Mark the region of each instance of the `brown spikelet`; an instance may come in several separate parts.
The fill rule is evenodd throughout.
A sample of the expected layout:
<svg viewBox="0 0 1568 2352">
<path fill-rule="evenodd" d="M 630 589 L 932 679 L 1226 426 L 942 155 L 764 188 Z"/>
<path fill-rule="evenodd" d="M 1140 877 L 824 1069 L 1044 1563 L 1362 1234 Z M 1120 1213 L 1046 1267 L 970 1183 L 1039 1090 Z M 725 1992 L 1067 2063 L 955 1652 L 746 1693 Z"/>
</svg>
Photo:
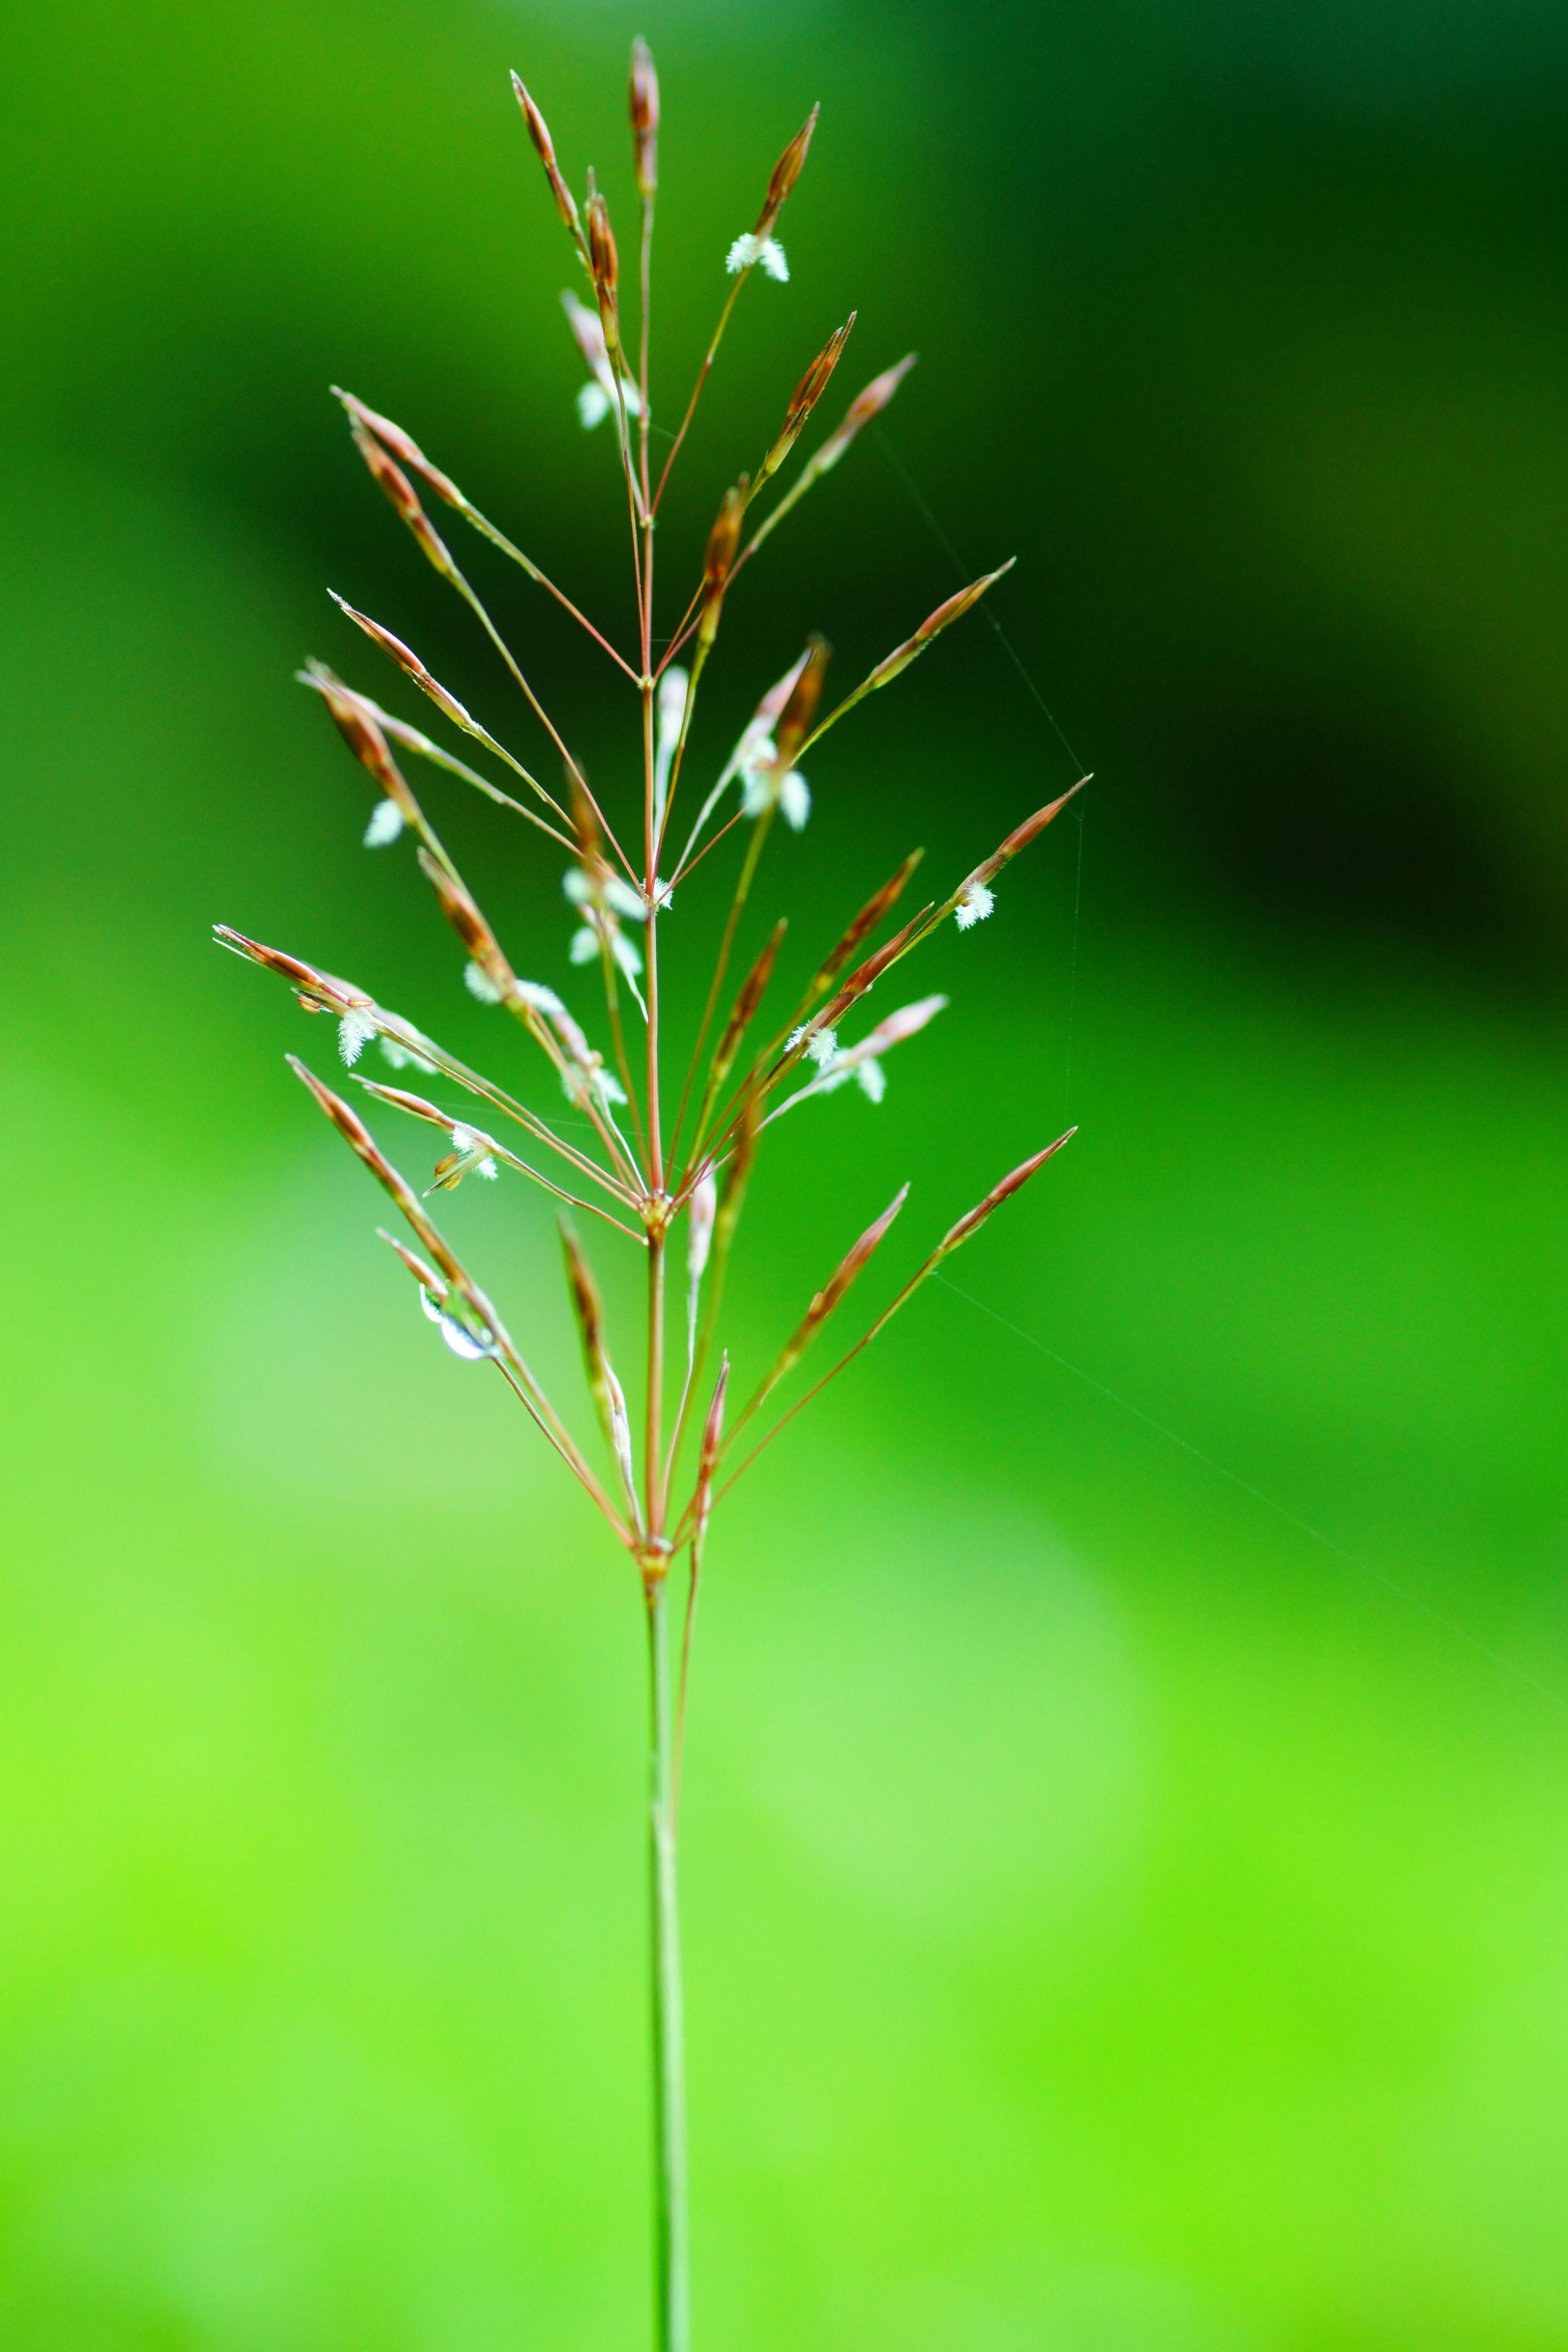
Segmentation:
<svg viewBox="0 0 1568 2352">
<path fill-rule="evenodd" d="M 357 610 L 333 590 L 328 593 L 344 614 L 426 694 L 453 722 L 470 733 L 481 733 L 463 705 L 435 679 L 416 655 L 395 635 Z"/>
<path fill-rule="evenodd" d="M 255 940 L 228 925 L 215 925 L 215 938 L 224 946 L 286 979 L 304 999 L 311 999 L 311 1009 L 330 1011 L 339 1015 L 372 1007 L 374 1000 L 361 990 L 296 958 Z"/>
<path fill-rule="evenodd" d="M 838 461 L 858 433 L 889 405 L 903 380 L 917 361 L 912 352 L 872 380 L 854 400 L 840 425 L 810 459 L 807 470 L 816 478 L 830 470 Z"/>
<path fill-rule="evenodd" d="M 375 1099 L 449 1132 L 454 1122 L 451 1116 L 426 1100 L 405 1089 L 358 1077 L 355 1082 Z"/>
<path fill-rule="evenodd" d="M 1087 775 L 1079 780 L 1069 790 L 1026 819 L 1007 836 L 997 851 L 977 866 L 960 887 L 961 891 L 973 885 L 988 883 L 1047 826 L 1068 804 L 1091 779 Z"/>
<path fill-rule="evenodd" d="M 618 301 L 618 255 L 605 200 L 596 188 L 591 188 L 586 212 L 589 260 L 607 351 L 613 367 L 619 348 Z"/>
<path fill-rule="evenodd" d="M 730 1360 L 725 1353 L 704 1424 L 693 1506 L 693 1534 L 696 1555 L 700 1556 L 711 1508 L 713 1480 L 722 1444 L 725 1399 L 730 1373 Z"/>
<path fill-rule="evenodd" d="M 906 1181 L 891 1202 L 856 1241 L 825 1285 L 812 1299 L 805 1316 L 735 1423 L 731 1434 L 736 1435 L 803 1356 L 819 1330 L 838 1306 L 901 1211 L 910 1189 Z"/>
<path fill-rule="evenodd" d="M 385 1229 L 377 1227 L 377 1234 L 396 1255 L 409 1273 L 426 1292 L 438 1303 L 446 1298 L 447 1286 L 430 1266 Z"/>
<path fill-rule="evenodd" d="M 705 654 L 717 635 L 726 587 L 735 557 L 746 501 L 748 478 L 743 476 L 727 490 L 706 544 L 703 569 L 703 606 L 698 643 Z"/>
<path fill-rule="evenodd" d="M 785 771 L 792 768 L 805 740 L 808 737 L 820 697 L 826 667 L 832 652 L 825 638 L 815 634 L 808 643 L 806 656 L 780 715 L 775 730 L 776 767 Z"/>
<path fill-rule="evenodd" d="M 634 146 L 634 168 L 638 195 L 646 201 L 654 197 L 658 183 L 658 135 L 659 121 L 659 89 L 652 53 L 646 40 L 639 36 L 633 42 L 628 92 L 628 103 Z"/>
<path fill-rule="evenodd" d="M 405 822 L 417 826 L 422 821 L 417 802 L 394 759 L 380 721 L 362 699 L 343 691 L 328 672 L 311 677 L 335 726 L 357 759 L 376 782 L 385 796 L 395 802 Z"/>
<path fill-rule="evenodd" d="M 791 400 L 781 432 L 760 467 L 752 490 L 752 497 L 786 459 L 816 404 L 824 393 L 856 322 L 857 313 L 852 312 L 846 323 L 836 331 L 803 376 Z"/>
<path fill-rule="evenodd" d="M 864 681 L 821 722 L 802 751 L 816 741 L 867 696 L 889 683 L 911 665 L 944 630 L 964 615 L 995 583 L 1013 568 L 1016 559 L 1011 560 L 943 602 L 921 624 L 913 635 L 874 667 Z"/>
<path fill-rule="evenodd" d="M 422 847 L 418 853 L 420 866 L 436 892 L 443 912 L 473 961 L 479 967 L 504 1001 L 512 995 L 515 983 L 510 966 L 479 908 L 458 876 Z"/>
<path fill-rule="evenodd" d="M 944 630 L 968 613 L 985 593 L 1015 565 L 1016 557 L 944 601 L 923 621 L 912 636 L 872 669 L 867 682 L 867 690 L 883 686 L 901 673 Z"/>
<path fill-rule="evenodd" d="M 348 414 L 352 428 L 356 425 L 413 469 L 443 501 L 467 513 L 469 503 L 449 477 L 433 464 L 409 435 L 395 424 L 335 384 L 330 388 Z"/>
<path fill-rule="evenodd" d="M 581 249 L 584 244 L 576 204 L 560 172 L 548 125 L 516 71 L 511 72 L 512 86 L 532 142 L 544 167 L 560 215 Z"/>
<path fill-rule="evenodd" d="M 563 1213 L 559 1221 L 569 1293 L 580 1338 L 585 1375 L 607 1447 L 615 1463 L 634 1514 L 637 1508 L 629 1423 L 624 1392 L 609 1357 L 604 1337 L 602 1300 L 593 1274 L 571 1222 Z"/>
<path fill-rule="evenodd" d="M 499 1328 L 489 1307 L 425 1212 L 415 1192 L 380 1150 L 352 1108 L 317 1078 L 297 1056 L 288 1055 L 288 1063 L 344 1139 L 395 1202 L 450 1285 L 479 1310 L 492 1333 Z"/>
<path fill-rule="evenodd" d="M 897 933 L 865 960 L 841 986 L 824 1013 L 812 1023 L 813 1032 L 836 1026 L 851 1006 L 864 995 L 916 936 L 933 909 L 929 903 Z"/>
<path fill-rule="evenodd" d="M 451 582 L 457 579 L 457 570 L 449 552 L 430 523 L 406 475 L 367 427 L 350 412 L 351 433 L 368 470 L 437 572 Z"/>
<path fill-rule="evenodd" d="M 713 1055 L 707 1088 L 708 1102 L 711 1102 L 721 1092 L 744 1035 L 759 1006 L 770 981 L 777 953 L 787 929 L 787 919 L 781 918 L 744 981 Z M 700 1117 L 698 1133 L 701 1132 L 702 1120 Z"/>
<path fill-rule="evenodd" d="M 1026 1181 L 1078 1132 L 1073 1126 L 1005 1175 L 977 1205 L 957 1220 L 939 1243 L 928 1264 L 933 1265 L 972 1236 L 1001 1204 L 1022 1188 Z"/>
<path fill-rule="evenodd" d="M 770 236 L 780 213 L 802 170 L 820 111 L 820 104 L 815 104 L 802 126 L 782 153 L 771 176 L 763 206 L 753 233 L 761 239 Z"/>
<path fill-rule="evenodd" d="M 841 1301 L 901 1210 L 910 1188 L 906 1181 L 888 1207 L 858 1239 L 823 1288 L 814 1297 L 797 1336 L 803 1348 Z"/>
<path fill-rule="evenodd" d="M 801 1009 L 806 1010 L 826 993 L 865 939 L 874 931 L 899 898 L 924 854 L 921 848 L 910 852 L 896 871 L 862 908 L 815 975 Z"/>
</svg>

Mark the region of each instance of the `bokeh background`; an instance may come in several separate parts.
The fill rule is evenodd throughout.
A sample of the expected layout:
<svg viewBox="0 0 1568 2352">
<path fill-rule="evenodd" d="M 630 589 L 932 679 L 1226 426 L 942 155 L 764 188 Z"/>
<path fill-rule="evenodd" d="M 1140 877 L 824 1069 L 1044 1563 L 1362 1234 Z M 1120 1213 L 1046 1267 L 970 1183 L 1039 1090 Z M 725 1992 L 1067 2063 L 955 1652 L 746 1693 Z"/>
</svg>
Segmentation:
<svg viewBox="0 0 1568 2352">
<path fill-rule="evenodd" d="M 326 395 L 345 383 L 416 434 L 573 590 L 625 626 L 624 510 L 556 303 L 569 259 L 507 89 L 514 63 L 543 102 L 579 186 L 591 162 L 628 216 L 625 51 L 654 40 L 666 90 L 656 399 L 680 396 L 773 158 L 814 99 L 822 127 L 783 227 L 794 275 L 749 288 L 660 538 L 673 593 L 726 480 L 756 458 L 805 359 L 853 304 L 842 390 L 916 347 L 905 391 L 758 565 L 727 618 L 694 774 L 720 759 L 759 688 L 820 625 L 847 684 L 955 583 L 895 459 L 973 572 L 1016 552 L 995 613 L 1094 783 L 1012 871 L 994 919 L 927 967 L 955 1001 L 893 1064 L 886 1103 L 835 1098 L 781 1129 L 733 1298 L 743 1370 L 902 1178 L 916 1179 L 868 1307 L 1001 1169 L 1073 1118 L 1068 1150 L 770 1456 L 718 1529 L 700 1630 L 686 1822 L 700 2341 L 817 2352 L 1555 2352 L 1568 2340 L 1568 18 L 1536 0 L 59 5 L 10 12 L 5 39 L 3 674 L 6 1140 L 0 1634 L 0 2339 L 16 2352 L 544 2352 L 647 2340 L 639 1611 L 624 1570 L 486 1372 L 456 1363 L 371 1235 L 381 1211 L 289 1079 L 331 1050 L 264 976 L 214 952 L 223 918 L 353 976 L 456 1045 L 516 1061 L 459 974 L 405 846 L 361 848 L 365 784 L 289 672 L 315 652 L 418 719 L 323 593 L 346 593 L 413 640 L 487 718 L 534 749 L 502 679 L 376 499 Z M 983 618 L 822 746 L 807 834 L 769 852 L 757 926 L 788 906 L 801 965 L 916 839 L 940 881 L 1079 771 Z M 453 1202 L 450 1222 L 547 1370 L 571 1354 L 548 1216 L 511 1185 Z M 432 787 L 441 823 L 533 976 L 562 983 L 569 934 L 538 839 Z M 630 789 L 629 714 L 518 580 L 474 559 L 602 791 Z M 686 894 L 671 944 L 715 918 L 724 852 Z"/>
</svg>

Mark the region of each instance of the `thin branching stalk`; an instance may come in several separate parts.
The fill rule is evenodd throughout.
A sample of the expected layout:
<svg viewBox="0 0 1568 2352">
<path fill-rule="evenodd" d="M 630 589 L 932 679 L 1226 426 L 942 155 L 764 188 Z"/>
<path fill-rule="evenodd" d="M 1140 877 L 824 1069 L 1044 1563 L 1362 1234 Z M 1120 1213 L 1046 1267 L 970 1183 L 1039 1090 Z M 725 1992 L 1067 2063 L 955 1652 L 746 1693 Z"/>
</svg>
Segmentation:
<svg viewBox="0 0 1568 2352">
<path fill-rule="evenodd" d="M 588 375 L 577 403 L 584 426 L 610 418 L 630 529 L 636 663 L 398 425 L 350 394 L 338 393 L 359 456 L 429 563 L 475 618 L 563 763 L 570 810 L 389 631 L 339 598 L 340 609 L 443 718 L 526 790 L 523 801 L 317 660 L 302 670 L 374 791 L 365 844 L 384 851 L 405 835 L 461 950 L 470 996 L 510 1013 L 529 1042 L 523 1075 L 505 1085 L 473 1067 L 362 987 L 225 925 L 218 941 L 286 982 L 305 1011 L 326 1018 L 351 1068 L 370 1047 L 433 1092 L 356 1075 L 365 1104 L 439 1131 L 443 1146 L 423 1198 L 387 1158 L 355 1109 L 290 1055 L 316 1103 L 396 1206 L 419 1249 L 384 1234 L 453 1355 L 494 1365 L 631 1564 L 645 1612 L 649 1675 L 647 1790 L 656 2347 L 687 2352 L 691 2342 L 677 1828 L 697 1610 L 711 1519 L 740 1475 L 819 1391 L 852 1363 L 926 1279 L 1063 1145 L 1064 1135 L 1018 1165 L 955 1223 L 812 1390 L 765 1426 L 801 1360 L 891 1234 L 910 1190 L 904 1183 L 829 1273 L 725 1430 L 730 1354 L 701 1407 L 748 1192 L 775 1120 L 845 1089 L 879 1101 L 887 1055 L 924 1029 L 948 1001 L 936 993 L 890 1007 L 853 1040 L 842 1034 L 885 976 L 950 919 L 963 932 L 991 914 L 998 876 L 1072 798 L 1068 792 L 1026 819 L 952 887 L 882 937 L 921 854 L 912 849 L 829 947 L 808 939 L 808 978 L 787 1020 L 767 1005 L 785 945 L 785 919 L 773 914 L 757 944 L 742 940 L 767 843 L 808 820 L 812 793 L 799 765 L 844 715 L 891 682 L 1004 577 L 1005 563 L 942 605 L 819 721 L 816 715 L 829 649 L 817 636 L 765 692 L 702 800 L 669 880 L 659 874 L 684 762 L 699 753 L 698 699 L 733 581 L 900 388 L 911 357 L 875 376 L 742 544 L 747 514 L 793 457 L 840 361 L 854 313 L 806 366 L 753 475 L 731 473 L 690 597 L 668 636 L 656 635 L 655 520 L 744 285 L 788 277 L 778 219 L 803 170 L 818 116 L 815 107 L 775 163 L 755 225 L 728 248 L 729 288 L 657 483 L 651 481 L 653 285 L 660 96 L 651 53 L 637 43 L 627 93 L 638 218 L 635 352 L 623 335 L 620 268 L 606 198 L 592 179 L 579 208 L 538 105 L 514 75 L 516 100 L 594 306 L 563 298 Z M 566 1286 L 606 1481 L 424 1203 L 434 1193 L 515 1176 L 642 1251 L 647 1282 L 639 1331 L 616 1339 L 576 1228 L 562 1220 Z M 641 810 L 614 784 L 598 800 L 548 709 L 426 512 L 416 482 L 518 565 L 587 632 L 636 697 Z M 564 890 L 580 921 L 570 960 L 604 999 L 585 1024 L 549 982 L 521 976 L 409 784 L 393 746 L 521 819 L 565 854 Z M 676 890 L 742 825 L 751 826 L 709 962 L 696 1035 L 671 1039 L 684 1073 L 673 1106 L 665 1089 L 665 955 Z M 669 1592 L 681 1553 L 688 1573 L 678 1643 L 671 1641 Z M 616 1359 L 641 1370 L 641 1429 L 637 1431 Z M 645 1017 L 645 1060 L 628 1045 L 628 992 Z M 738 949 L 751 960 L 715 1037 Z M 670 1361 L 670 1318 L 684 1327 L 684 1365 Z M 683 1444 L 701 1416 L 695 1469 L 683 1468 Z M 477 1104 L 503 1123 L 500 1136 L 464 1115 Z M 742 1434 L 752 1450 L 718 1483 Z"/>
</svg>

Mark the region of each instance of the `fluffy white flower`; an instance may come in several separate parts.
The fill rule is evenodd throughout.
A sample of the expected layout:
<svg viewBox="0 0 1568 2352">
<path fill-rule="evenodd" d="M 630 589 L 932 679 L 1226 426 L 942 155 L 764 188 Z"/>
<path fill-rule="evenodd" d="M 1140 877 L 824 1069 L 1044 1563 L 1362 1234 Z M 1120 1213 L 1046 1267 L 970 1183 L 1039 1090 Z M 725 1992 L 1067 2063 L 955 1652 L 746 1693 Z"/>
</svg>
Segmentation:
<svg viewBox="0 0 1568 2352">
<path fill-rule="evenodd" d="M 607 908 L 626 919 L 639 922 L 647 920 L 647 909 L 643 896 L 619 877 L 605 873 L 597 884 L 591 881 L 581 866 L 573 866 L 563 876 L 563 886 L 564 893 L 574 905 Z"/>
<path fill-rule="evenodd" d="M 611 950 L 615 962 L 627 977 L 635 980 L 641 972 L 644 964 L 640 952 L 634 943 L 617 930 L 611 938 Z"/>
<path fill-rule="evenodd" d="M 402 832 L 405 821 L 403 813 L 395 801 L 386 798 L 378 803 L 373 811 L 363 837 L 364 845 L 374 847 L 385 845 L 395 840 Z"/>
<path fill-rule="evenodd" d="M 796 771 L 779 772 L 776 747 L 770 737 L 761 735 L 747 746 L 738 763 L 742 789 L 742 813 L 754 819 L 771 807 L 778 807 L 792 828 L 798 831 L 804 828 L 810 814 L 811 795 L 805 778 Z"/>
<path fill-rule="evenodd" d="M 490 1181 L 497 1180 L 499 1173 L 497 1163 L 488 1150 L 489 1138 L 461 1123 L 455 1123 L 450 1130 L 455 1150 L 463 1155 L 477 1154 L 470 1168 L 463 1171 Z"/>
<path fill-rule="evenodd" d="M 596 312 L 584 306 L 573 292 L 563 292 L 562 299 L 572 331 L 593 380 L 580 390 L 577 398 L 579 419 L 584 429 L 592 429 L 616 407 L 616 382 L 611 368 L 601 321 Z M 623 373 L 620 389 L 627 417 L 640 415 L 640 399 L 637 387 Z"/>
<path fill-rule="evenodd" d="M 885 1096 L 887 1080 L 881 1065 L 875 1057 L 867 1057 L 855 1066 L 854 1075 L 865 1094 L 873 1104 L 879 1104 Z"/>
<path fill-rule="evenodd" d="M 569 945 L 569 959 L 575 965 L 584 964 L 596 959 L 601 951 L 598 935 L 591 926 L 584 926 L 574 934 Z"/>
<path fill-rule="evenodd" d="M 514 982 L 513 992 L 518 1001 L 540 1013 L 552 1015 L 563 1013 L 565 1009 L 561 999 L 552 990 L 542 984 L 519 980 Z"/>
<path fill-rule="evenodd" d="M 581 1107 L 587 1101 L 589 1084 L 601 1101 L 608 1104 L 626 1103 L 626 1093 L 614 1076 L 600 1064 L 596 1064 L 592 1072 L 591 1081 L 579 1067 L 570 1066 L 562 1072 L 563 1089 L 568 1100 Z"/>
<path fill-rule="evenodd" d="M 342 1017 L 339 1026 L 339 1045 L 343 1063 L 351 1066 L 356 1062 L 366 1045 L 377 1034 L 377 1025 L 374 1015 L 366 1009 L 353 1008 Z"/>
<path fill-rule="evenodd" d="M 488 1004 L 500 1004 L 500 992 L 489 977 L 477 962 L 469 961 L 465 967 L 463 977 L 468 991 L 479 1002 Z"/>
<path fill-rule="evenodd" d="M 760 263 L 765 273 L 778 282 L 786 282 L 790 275 L 783 247 L 773 238 L 760 239 L 754 233 L 746 233 L 733 241 L 726 258 L 726 269 L 731 275 Z"/>
<path fill-rule="evenodd" d="M 954 911 L 954 920 L 959 930 L 965 930 L 990 917 L 994 906 L 994 894 L 985 884 L 975 882 L 969 885 L 959 897 Z"/>
<path fill-rule="evenodd" d="M 790 771 L 783 778 L 779 786 L 779 800 L 782 812 L 788 824 L 797 832 L 803 829 L 809 816 L 811 803 L 810 792 L 805 777 L 797 772 Z"/>
<path fill-rule="evenodd" d="M 833 1060 L 837 1051 L 837 1031 L 830 1027 L 818 1030 L 812 1037 L 805 1049 L 807 1057 L 823 1068 Z M 792 1051 L 806 1034 L 808 1024 L 802 1024 L 792 1033 L 786 1042 L 786 1051 Z"/>
</svg>

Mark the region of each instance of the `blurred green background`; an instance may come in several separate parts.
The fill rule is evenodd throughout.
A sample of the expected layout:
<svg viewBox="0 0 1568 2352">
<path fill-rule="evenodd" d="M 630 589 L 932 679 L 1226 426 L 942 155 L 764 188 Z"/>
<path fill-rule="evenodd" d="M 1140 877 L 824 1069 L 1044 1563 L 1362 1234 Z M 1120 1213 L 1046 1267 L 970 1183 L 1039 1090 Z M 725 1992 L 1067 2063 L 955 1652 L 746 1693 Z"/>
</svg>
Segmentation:
<svg viewBox="0 0 1568 2352">
<path fill-rule="evenodd" d="M 628 1578 L 495 1381 L 446 1357 L 373 1237 L 369 1184 L 286 1077 L 286 1047 L 330 1072 L 331 1034 L 217 953 L 221 918 L 353 976 L 462 1050 L 521 1066 L 458 969 L 405 847 L 370 856 L 363 781 L 289 675 L 312 651 L 418 720 L 414 700 L 325 602 L 328 583 L 411 638 L 521 748 L 537 748 L 493 667 L 366 481 L 326 393 L 338 381 L 400 419 L 530 550 L 626 635 L 624 522 L 605 434 L 582 435 L 557 301 L 568 257 L 506 86 L 518 65 L 542 99 L 573 181 L 597 164 L 625 226 L 625 51 L 654 40 L 665 85 L 657 394 L 682 394 L 772 160 L 815 98 L 820 139 L 782 226 L 794 275 L 749 288 L 695 436 L 660 554 L 673 598 L 725 481 L 754 462 L 806 357 L 860 307 L 841 390 L 907 349 L 921 356 L 888 439 L 965 564 L 1017 553 L 996 614 L 1097 782 L 961 941 L 950 929 L 924 984 L 953 1007 L 894 1062 L 874 1111 L 856 1092 L 796 1114 L 752 1195 L 752 1256 L 734 1291 L 735 1349 L 752 1372 L 850 1237 L 907 1174 L 916 1188 L 866 1307 L 1000 1171 L 1073 1117 L 1081 1133 L 801 1426 L 716 1526 L 701 1629 L 686 1814 L 699 2341 L 819 2352 L 1555 2352 L 1568 2340 L 1568 18 L 1537 0 L 1113 0 L 1099 8 L 428 1 L 29 9 L 9 18 L 1 161 L 6 841 L 5 1572 L 0 1587 L 0 2342 L 14 2352 L 500 2352 L 647 2340 L 639 1612 Z M 816 814 L 770 855 L 754 915 L 793 913 L 799 965 L 912 843 L 942 886 L 1077 772 L 983 619 L 972 621 L 815 756 Z M 741 716 L 819 625 L 847 685 L 954 584 L 934 538 L 870 436 L 736 593 L 692 772 L 710 774 Z M 449 1218 L 518 1330 L 569 1385 L 568 1337 L 548 1215 L 515 1186 L 466 1187 Z M 430 801 L 525 971 L 569 977 L 556 866 L 490 813 L 433 786 Z M 629 716 L 548 611 L 475 557 L 612 803 L 631 789 Z M 717 917 L 724 851 L 685 894 L 670 947 Z"/>
</svg>

